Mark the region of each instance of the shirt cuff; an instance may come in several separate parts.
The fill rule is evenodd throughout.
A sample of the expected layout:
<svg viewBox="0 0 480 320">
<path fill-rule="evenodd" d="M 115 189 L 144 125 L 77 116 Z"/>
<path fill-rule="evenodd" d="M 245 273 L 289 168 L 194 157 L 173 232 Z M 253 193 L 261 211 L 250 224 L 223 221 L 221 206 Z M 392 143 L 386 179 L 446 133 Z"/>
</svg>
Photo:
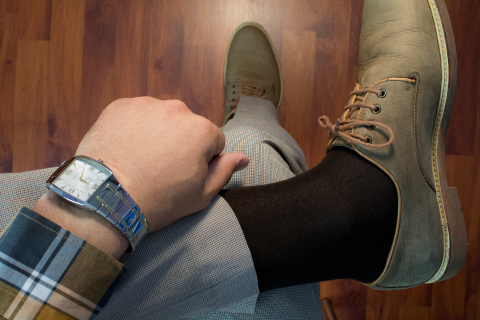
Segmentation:
<svg viewBox="0 0 480 320">
<path fill-rule="evenodd" d="M 103 308 L 110 297 L 115 287 L 126 271 L 125 267 L 117 260 L 70 232 L 31 210 L 23 206 L 1 237 L 0 242 L 0 315 L 8 319 L 93 319 Z"/>
</svg>

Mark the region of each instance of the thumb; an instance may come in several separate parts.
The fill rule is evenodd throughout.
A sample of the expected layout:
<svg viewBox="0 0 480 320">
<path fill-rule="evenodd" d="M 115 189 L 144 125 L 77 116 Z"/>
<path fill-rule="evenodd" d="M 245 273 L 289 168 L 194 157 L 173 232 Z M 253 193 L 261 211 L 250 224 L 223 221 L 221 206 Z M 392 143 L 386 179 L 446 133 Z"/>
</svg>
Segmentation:
<svg viewBox="0 0 480 320">
<path fill-rule="evenodd" d="M 206 194 L 216 195 L 229 181 L 234 172 L 240 171 L 247 167 L 249 162 L 249 158 L 245 154 L 241 153 L 226 153 L 216 157 L 210 161 L 209 166 L 208 172 L 205 184 L 205 188 Z"/>
</svg>

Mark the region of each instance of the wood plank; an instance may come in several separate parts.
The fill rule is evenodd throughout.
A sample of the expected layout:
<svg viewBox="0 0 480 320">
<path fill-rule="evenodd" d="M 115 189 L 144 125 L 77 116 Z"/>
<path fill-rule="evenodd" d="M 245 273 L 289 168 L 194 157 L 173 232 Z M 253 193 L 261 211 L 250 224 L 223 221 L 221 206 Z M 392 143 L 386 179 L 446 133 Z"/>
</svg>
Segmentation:
<svg viewBox="0 0 480 320">
<path fill-rule="evenodd" d="M 330 32 L 331 23 L 335 18 L 336 15 L 341 13 L 344 3 L 336 2 L 342 7 L 337 9 L 326 1 L 304 1 L 300 6 L 298 0 L 285 0 L 283 5 L 284 9 L 282 12 L 284 16 L 283 21 L 284 30 L 301 31 L 315 31 L 319 37 Z"/>
<path fill-rule="evenodd" d="M 280 55 L 282 48 L 282 27 L 284 20 L 284 12 L 285 8 L 283 0 L 249 1 L 203 0 L 189 0 L 186 8 L 185 31 L 185 36 L 184 40 L 186 45 L 205 45 L 219 47 L 227 47 L 235 29 L 242 23 L 249 21 L 257 22 L 266 28 Z M 224 62 L 224 56 L 220 61 Z"/>
<path fill-rule="evenodd" d="M 82 115 L 79 119 L 79 133 L 82 137 L 89 130 L 106 106 L 118 98 L 116 87 L 115 60 L 117 25 L 119 6 L 119 1 L 97 0 L 88 0 L 85 5 L 83 51 L 82 55 L 81 98 Z"/>
<path fill-rule="evenodd" d="M 11 0 L 9 1 L 0 1 L 0 14 L 18 14 L 19 9 L 18 8 L 18 1 Z"/>
<path fill-rule="evenodd" d="M 479 241 L 480 237 L 480 217 L 478 213 L 480 210 L 480 197 L 476 195 L 468 208 L 471 214 L 467 224 L 467 234 L 469 246 L 468 249 L 467 263 L 465 268 L 467 274 L 465 286 L 465 313 L 464 318 L 470 320 L 477 319 L 480 314 L 480 258 L 478 254 L 480 247 Z M 475 183 L 470 190 L 470 193 L 477 193 L 480 187 L 480 179 L 479 160 L 477 154 L 475 166 L 477 173 L 475 179 Z M 460 291 L 458 288 L 456 292 Z M 477 122 L 477 128 L 479 123 Z"/>
<path fill-rule="evenodd" d="M 201 115 L 205 117 L 217 125 L 221 125 L 223 120 L 224 109 L 222 105 L 224 102 L 224 94 L 218 94 L 223 86 L 223 66 L 217 56 L 216 48 L 211 46 L 195 46 L 185 45 L 183 52 L 183 61 L 182 76 L 181 93 L 182 99 L 191 110 L 194 113 Z M 204 81 L 208 74 L 208 86 Z"/>
<path fill-rule="evenodd" d="M 14 128 L 14 122 L 0 122 L 0 173 L 8 173 L 13 172 L 13 146 L 14 142 L 13 140 L 15 135 Z"/>
<path fill-rule="evenodd" d="M 319 147 L 317 138 L 322 133 L 317 121 L 318 115 L 313 108 L 313 100 L 316 40 L 316 32 L 312 31 L 305 31 L 301 32 L 288 30 L 284 31 L 283 42 L 283 55 L 281 63 L 283 72 L 284 86 L 284 95 L 281 107 L 279 111 L 280 124 L 289 132 L 302 149 L 306 157 L 307 165 L 310 168 L 318 162 L 315 150 Z"/>
<path fill-rule="evenodd" d="M 19 16 L 23 25 L 21 39 L 36 40 L 49 40 L 50 38 L 51 17 L 52 9 L 52 0 L 37 0 L 33 1 L 29 0 L 18 0 Z"/>
<path fill-rule="evenodd" d="M 13 127 L 14 115 L 15 93 L 15 78 L 17 55 L 17 39 L 21 29 L 18 15 L 14 14 L 1 14 L 0 17 L 0 99 L 0 141 L 0 173 L 12 172 L 13 168 L 13 140 L 14 136 Z M 4 1 L 1 5 L 4 11 L 9 11 Z"/>
<path fill-rule="evenodd" d="M 453 302 L 456 307 L 455 314 L 456 318 L 471 319 L 477 319 L 480 312 L 480 267 L 480 258 L 478 254 L 480 247 L 478 239 L 480 239 L 480 218 L 478 214 L 480 207 L 480 203 L 477 191 L 480 186 L 480 158 L 478 155 L 472 156 L 455 156 L 451 155 L 446 157 L 447 174 L 449 185 L 456 187 L 460 198 L 467 228 L 467 239 L 468 243 L 467 258 L 466 264 L 460 274 L 451 279 L 454 283 L 447 284 L 445 290 L 451 289 L 442 295 L 447 296 L 449 294 L 454 295 Z M 445 313 L 450 314 L 454 311 L 449 308 Z M 460 309 L 464 305 L 463 315 Z M 438 309 L 443 309 L 440 305 Z M 448 304 L 452 304 L 451 300 Z"/>
<path fill-rule="evenodd" d="M 18 40 L 18 61 L 16 66 L 15 89 L 14 122 L 18 123 L 33 124 L 47 124 L 48 86 L 49 42 L 36 40 Z"/>
<path fill-rule="evenodd" d="M 118 7 L 118 20 L 116 32 L 115 66 L 116 88 L 116 94 L 117 98 L 143 96 L 147 95 L 148 63 L 149 41 L 149 30 L 148 7 L 145 0 L 137 1 L 120 1 Z"/>
<path fill-rule="evenodd" d="M 49 167 L 48 163 L 50 163 L 49 154 L 44 151 L 50 147 L 47 134 L 45 134 L 49 129 L 47 124 L 33 123 L 35 124 L 27 123 L 13 123 L 13 133 L 14 137 L 13 144 L 13 163 L 12 172 L 23 172 L 35 169 L 45 168 Z"/>
<path fill-rule="evenodd" d="M 147 95 L 157 98 L 164 99 L 181 99 L 182 72 L 183 68 L 184 30 L 185 13 L 186 7 L 185 1 L 165 1 L 163 2 L 151 1 L 148 4 L 148 10 L 150 14 L 150 35 L 149 42 Z"/>
<path fill-rule="evenodd" d="M 479 16 L 480 8 L 480 2 L 476 1 L 462 0 L 450 1 L 446 1 L 452 23 L 458 57 L 458 73 L 456 98 L 448 130 L 446 141 L 446 153 L 460 155 L 473 155 L 475 145 L 480 143 L 478 136 L 475 138 L 477 106 L 478 100 L 475 93 L 480 92 L 480 84 L 477 79 L 480 72 L 480 64 L 473 61 L 478 61 L 478 53 L 480 50 L 480 45 L 479 41 L 471 41 L 479 38 L 480 22 Z"/>
<path fill-rule="evenodd" d="M 21 30 L 18 15 L 7 14 L 2 17 L 1 26 L 2 30 L 0 42 L 0 101 L 0 123 L 13 122 L 13 111 L 15 92 L 15 76 L 17 56 L 17 40 Z"/>
<path fill-rule="evenodd" d="M 358 80 L 358 67 L 359 45 L 359 41 L 361 32 L 362 20 L 363 8 L 364 0 L 350 0 L 350 20 L 349 27 L 350 25 L 349 44 L 348 75 L 347 86 L 347 90 L 346 94 L 349 94 L 353 88 L 352 84 L 355 85 Z"/>
<path fill-rule="evenodd" d="M 45 152 L 49 158 L 44 160 L 40 159 L 30 170 L 59 165 L 65 160 L 73 156 L 82 136 L 79 133 L 79 119 L 83 114 L 80 105 L 83 41 L 85 6 L 84 0 L 70 1 L 55 0 L 52 4 L 52 20 L 50 44 L 49 64 L 48 125 L 48 130 L 42 133 L 48 135 L 48 142 Z"/>
<path fill-rule="evenodd" d="M 411 319 L 420 320 L 441 319 L 439 318 L 431 318 L 430 315 L 430 307 L 414 307 L 409 306 L 405 307 L 400 307 L 399 312 L 399 319 L 402 320 L 413 320 Z"/>
<path fill-rule="evenodd" d="M 367 308 L 366 319 L 378 319 L 393 320 L 400 319 L 400 315 L 399 310 L 404 307 L 430 307 L 432 298 L 432 285 L 423 285 L 405 290 L 381 291 L 370 289 L 368 289 L 367 298 Z"/>
<path fill-rule="evenodd" d="M 349 94 L 355 83 L 348 83 L 351 71 L 349 69 L 350 37 L 351 4 L 348 2 L 339 2 L 336 6 L 326 5 L 319 9 L 318 20 L 323 22 L 318 26 L 315 65 L 314 98 L 315 118 L 326 115 L 333 121 L 340 117 L 343 112 L 343 108 L 349 101 Z M 317 145 L 309 151 L 315 154 L 312 166 L 316 165 L 324 158 L 329 138 L 328 130 L 320 129 L 320 134 L 312 135 L 311 138 Z"/>
<path fill-rule="evenodd" d="M 366 318 L 367 292 L 367 287 L 357 281 L 347 279 L 327 281 L 320 283 L 321 291 L 320 289 L 321 299 L 325 298 L 329 299 L 332 303 L 334 311 L 338 319 L 363 320 Z"/>
<path fill-rule="evenodd" d="M 454 278 L 434 284 L 432 294 L 432 306 L 430 315 L 432 319 L 462 319 L 465 311 L 465 285 L 467 270 L 466 268 L 454 277 Z"/>
</svg>

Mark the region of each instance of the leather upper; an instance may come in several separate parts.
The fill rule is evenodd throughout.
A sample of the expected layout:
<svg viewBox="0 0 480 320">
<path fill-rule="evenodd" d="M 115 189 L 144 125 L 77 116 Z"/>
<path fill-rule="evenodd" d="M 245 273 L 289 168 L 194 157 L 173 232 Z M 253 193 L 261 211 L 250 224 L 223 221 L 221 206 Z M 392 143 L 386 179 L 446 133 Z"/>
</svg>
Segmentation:
<svg viewBox="0 0 480 320">
<path fill-rule="evenodd" d="M 431 0 L 401 0 L 396 1 L 374 0 L 366 0 L 364 6 L 359 58 L 359 69 L 358 82 L 361 88 L 372 87 L 386 91 L 387 95 L 383 98 L 371 93 L 366 94 L 365 102 L 381 106 L 381 111 L 376 114 L 366 107 L 355 112 L 350 118 L 380 122 L 389 126 L 394 133 L 395 139 L 391 145 L 379 148 L 368 146 L 353 145 L 337 136 L 328 149 L 338 146 L 350 147 L 378 166 L 391 177 L 397 188 L 399 203 L 397 231 L 392 243 L 391 259 L 387 263 L 384 273 L 371 286 L 379 289 L 406 288 L 423 283 L 431 279 L 441 265 L 444 252 L 443 231 L 433 181 L 434 177 L 432 167 L 432 139 L 442 85 L 442 68 L 446 67 L 442 62 L 435 24 L 430 4 Z M 356 127 L 354 133 L 371 137 L 372 144 L 381 144 L 388 141 L 388 133 L 382 128 L 369 129 L 365 127 Z"/>
<path fill-rule="evenodd" d="M 423 85 L 419 97 L 418 105 L 423 106 L 438 103 L 441 87 L 442 77 L 439 46 L 431 9 L 427 0 L 388 1 L 382 0 L 366 0 L 364 6 L 359 57 L 358 80 L 362 88 L 369 87 L 381 79 L 392 77 L 409 77 L 413 72 L 417 72 Z M 437 108 L 420 107 L 417 113 L 419 126 L 417 135 L 418 145 L 422 148 L 431 148 L 431 137 Z M 424 170 L 431 185 L 432 184 L 431 155 L 427 152 L 421 152 L 420 159 Z"/>
<path fill-rule="evenodd" d="M 225 68 L 224 81 L 226 92 L 226 104 L 238 98 L 239 91 L 232 87 L 236 83 L 235 79 L 240 79 L 243 83 L 251 85 L 264 85 L 268 99 L 273 102 L 278 109 L 281 101 L 282 87 L 282 83 L 280 66 L 272 43 L 265 29 L 256 23 L 249 22 L 241 25 L 235 32 L 232 38 L 228 52 Z"/>
</svg>

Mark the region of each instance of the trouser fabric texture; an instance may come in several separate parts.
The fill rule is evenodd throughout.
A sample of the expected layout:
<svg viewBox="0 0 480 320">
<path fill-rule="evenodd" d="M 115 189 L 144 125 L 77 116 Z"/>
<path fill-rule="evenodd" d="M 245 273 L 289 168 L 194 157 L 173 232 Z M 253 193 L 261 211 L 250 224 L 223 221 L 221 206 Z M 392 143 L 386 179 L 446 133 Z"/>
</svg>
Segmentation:
<svg viewBox="0 0 480 320">
<path fill-rule="evenodd" d="M 186 217 L 160 231 L 149 234 L 134 253 L 123 255 L 120 261 L 130 270 L 118 285 L 109 301 L 97 319 L 242 319 L 322 319 L 318 282 L 259 293 L 254 265 L 240 226 L 233 211 L 221 196 L 216 196 L 206 209 Z M 302 152 L 292 137 L 279 125 L 277 112 L 271 102 L 253 97 L 242 96 L 235 117 L 222 128 L 226 137 L 226 147 L 224 152 L 243 152 L 249 156 L 251 162 L 247 168 L 235 174 L 225 188 L 232 188 L 270 183 L 290 178 L 306 170 L 305 160 Z M 4 228 L 22 206 L 32 207 L 45 191 L 43 184 L 56 168 L 50 168 L 28 172 L 0 175 L 0 230 Z"/>
</svg>

